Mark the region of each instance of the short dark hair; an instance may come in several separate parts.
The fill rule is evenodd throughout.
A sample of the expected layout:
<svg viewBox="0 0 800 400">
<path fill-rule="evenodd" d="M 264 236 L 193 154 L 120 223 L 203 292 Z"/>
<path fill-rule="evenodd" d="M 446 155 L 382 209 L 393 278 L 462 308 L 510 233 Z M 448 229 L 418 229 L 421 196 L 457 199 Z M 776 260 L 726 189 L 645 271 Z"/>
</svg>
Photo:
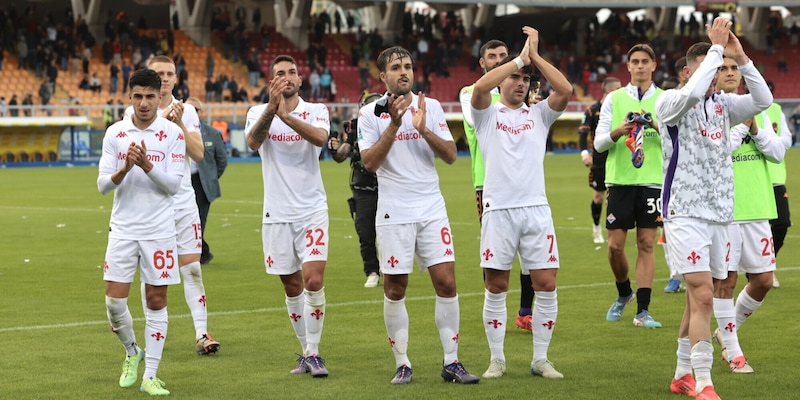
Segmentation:
<svg viewBox="0 0 800 400">
<path fill-rule="evenodd" d="M 619 79 L 615 77 L 608 77 L 603 80 L 601 87 L 604 92 L 605 92 L 606 88 L 612 84 L 615 83 L 621 83 L 620 79 Z"/>
<path fill-rule="evenodd" d="M 493 39 L 491 40 L 490 40 L 482 46 L 481 45 L 480 52 L 480 57 L 483 58 L 487 50 L 491 50 L 500 47 L 504 47 L 508 50 L 508 47 L 505 42 L 499 40 Z"/>
<path fill-rule="evenodd" d="M 627 54 L 629 60 L 634 52 L 640 52 L 638 51 L 644 52 L 650 57 L 652 61 L 656 61 L 656 56 L 654 51 L 651 46 L 647 44 L 642 43 L 634 45 L 630 48 Z"/>
<path fill-rule="evenodd" d="M 674 67 L 676 72 L 680 73 L 687 64 L 686 57 L 684 56 L 680 58 L 675 62 Z"/>
<path fill-rule="evenodd" d="M 686 54 L 686 62 L 689 67 L 693 67 L 696 62 L 698 57 L 706 55 L 711 47 L 711 44 L 706 42 L 698 42 L 689 47 Z"/>
<path fill-rule="evenodd" d="M 512 53 L 502 60 L 500 64 L 497 66 L 501 66 L 509 62 L 511 62 L 519 55 L 515 53 Z M 522 73 L 527 74 L 532 76 L 533 74 L 533 66 L 531 65 L 526 65 L 521 68 L 522 72 Z"/>
<path fill-rule="evenodd" d="M 161 85 L 161 79 L 158 74 L 158 73 L 153 70 L 147 69 L 139 69 L 134 72 L 130 77 L 129 82 L 129 88 L 132 89 L 136 86 L 141 86 L 147 88 L 152 88 L 159 92 Z"/>
<path fill-rule="evenodd" d="M 378 68 L 380 72 L 385 72 L 388 65 L 391 60 L 396 56 L 400 59 L 405 58 L 409 58 L 413 66 L 414 61 L 413 57 L 409 51 L 402 47 L 398 46 L 394 46 L 388 48 L 384 50 L 378 55 L 376 63 Z"/>
<path fill-rule="evenodd" d="M 288 62 L 295 65 L 297 68 L 297 64 L 294 58 L 288 55 L 278 55 L 273 61 L 270 66 L 270 71 L 271 75 L 274 75 L 274 67 L 277 63 L 282 62 Z"/>
</svg>

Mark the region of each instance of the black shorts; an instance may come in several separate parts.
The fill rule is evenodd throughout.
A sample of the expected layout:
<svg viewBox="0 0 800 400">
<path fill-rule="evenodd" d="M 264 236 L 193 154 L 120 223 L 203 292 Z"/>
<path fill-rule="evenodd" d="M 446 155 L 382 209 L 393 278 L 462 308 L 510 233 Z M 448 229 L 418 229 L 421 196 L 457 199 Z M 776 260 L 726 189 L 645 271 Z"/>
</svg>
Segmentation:
<svg viewBox="0 0 800 400">
<path fill-rule="evenodd" d="M 607 210 L 606 229 L 618 229 L 629 230 L 635 227 L 642 228 L 655 228 L 662 226 L 661 213 L 661 189 L 643 186 L 610 186 L 608 190 L 606 212 Z"/>
<path fill-rule="evenodd" d="M 776 201 L 777 211 L 777 218 L 769 221 L 772 227 L 777 228 L 787 228 L 791 226 L 789 204 L 788 197 L 785 185 L 779 185 L 773 187 Z"/>
<path fill-rule="evenodd" d="M 590 169 L 588 177 L 589 185 L 592 189 L 596 191 L 603 192 L 607 189 L 604 182 L 605 180 L 605 164 L 600 167 L 592 166 Z"/>
</svg>

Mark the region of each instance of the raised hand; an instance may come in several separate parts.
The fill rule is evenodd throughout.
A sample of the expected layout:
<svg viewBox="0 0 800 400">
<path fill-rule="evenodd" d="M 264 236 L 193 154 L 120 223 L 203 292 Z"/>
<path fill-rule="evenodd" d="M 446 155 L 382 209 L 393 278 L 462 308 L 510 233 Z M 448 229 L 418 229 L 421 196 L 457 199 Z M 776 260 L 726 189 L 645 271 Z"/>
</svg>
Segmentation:
<svg viewBox="0 0 800 400">
<path fill-rule="evenodd" d="M 737 36 L 731 31 L 729 31 L 729 36 L 727 45 L 724 52 L 725 56 L 729 57 L 736 60 L 737 64 L 742 65 L 748 62 L 748 59 L 745 53 L 741 43 Z"/>
<path fill-rule="evenodd" d="M 528 47 L 529 58 L 532 60 L 538 55 L 539 35 L 539 31 L 529 26 L 523 27 L 523 32 L 528 36 L 528 40 L 525 45 Z"/>
<path fill-rule="evenodd" d="M 270 97 L 267 109 L 273 113 L 277 113 L 278 107 L 282 102 L 283 97 L 282 92 L 287 87 L 288 81 L 284 76 L 273 78 L 270 82 L 269 93 Z"/>
<path fill-rule="evenodd" d="M 124 168 L 126 172 L 132 170 L 133 166 L 137 164 L 137 160 L 139 156 L 139 153 L 135 142 L 131 142 L 127 150 L 125 159 L 125 163 Z"/>
<path fill-rule="evenodd" d="M 731 33 L 730 29 L 732 25 L 732 22 L 726 18 L 722 17 L 716 17 L 710 27 L 707 23 L 705 26 L 708 33 L 708 36 L 711 41 L 712 45 L 720 45 L 726 47 L 728 43 Z"/>
<path fill-rule="evenodd" d="M 388 110 L 392 120 L 392 124 L 398 127 L 401 126 L 402 118 L 411 102 L 412 98 L 411 94 L 409 92 L 407 95 L 401 96 L 390 94 L 388 100 Z"/>
<path fill-rule="evenodd" d="M 418 98 L 418 103 L 416 108 L 412 106 L 411 108 L 412 116 L 412 124 L 415 128 L 420 134 L 424 134 L 426 127 L 426 105 L 424 93 L 420 92 Z"/>
</svg>

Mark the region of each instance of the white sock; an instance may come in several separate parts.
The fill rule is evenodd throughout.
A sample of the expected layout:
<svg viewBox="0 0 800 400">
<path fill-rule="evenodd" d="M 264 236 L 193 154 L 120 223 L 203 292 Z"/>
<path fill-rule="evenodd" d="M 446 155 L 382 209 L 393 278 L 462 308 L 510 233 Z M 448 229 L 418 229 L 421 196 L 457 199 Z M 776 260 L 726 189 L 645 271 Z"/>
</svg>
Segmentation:
<svg viewBox="0 0 800 400">
<path fill-rule="evenodd" d="M 547 292 L 536 291 L 535 298 L 532 321 L 533 335 L 533 361 L 535 362 L 540 360 L 547 359 L 547 354 L 558 312 L 557 291 Z"/>
<path fill-rule="evenodd" d="M 321 340 L 322 329 L 324 322 L 326 306 L 324 288 L 322 288 L 318 291 L 312 291 L 304 290 L 305 300 L 304 313 L 306 329 L 307 339 L 305 354 L 310 355 L 319 355 L 318 347 Z"/>
<path fill-rule="evenodd" d="M 436 296 L 435 311 L 435 322 L 438 329 L 440 338 L 444 351 L 444 365 L 448 365 L 458 360 L 458 347 L 460 319 L 460 311 L 458 295 L 452 298 L 445 298 Z"/>
<path fill-rule="evenodd" d="M 746 291 L 747 285 L 742 290 L 736 300 L 735 311 L 736 325 L 740 328 L 747 318 L 759 308 L 763 301 L 757 301 L 750 296 Z"/>
<path fill-rule="evenodd" d="M 723 343 L 720 344 L 722 348 L 727 349 L 727 353 L 728 361 L 743 355 L 742 351 L 740 347 L 737 332 L 738 328 L 735 322 L 735 315 L 733 299 L 727 299 L 713 298 L 713 305 L 714 313 L 719 327 L 719 331 L 723 339 Z"/>
<path fill-rule="evenodd" d="M 208 316 L 206 306 L 206 298 L 202 276 L 201 266 L 199 262 L 193 262 L 180 267 L 180 272 L 183 278 L 184 295 L 192 316 L 196 333 L 196 339 L 199 339 L 208 332 L 207 327 L 207 322 Z"/>
<path fill-rule="evenodd" d="M 691 349 L 689 337 L 677 338 L 678 346 L 676 353 L 677 357 L 677 364 L 674 379 L 679 379 L 687 374 L 691 374 L 692 372 Z"/>
<path fill-rule="evenodd" d="M 156 377 L 158 368 L 162 355 L 167 335 L 168 323 L 168 319 L 167 306 L 160 310 L 155 310 L 145 309 L 145 342 L 146 346 L 145 365 L 145 371 L 143 376 L 143 380 Z"/>
<path fill-rule="evenodd" d="M 696 392 L 699 393 L 708 385 L 713 385 L 711 378 L 711 370 L 713 359 L 713 346 L 709 340 L 700 340 L 691 348 L 691 362 L 694 370 L 696 382 Z"/>
<path fill-rule="evenodd" d="M 505 360 L 504 351 L 504 339 L 506 331 L 507 315 L 506 298 L 508 293 L 504 292 L 495 294 L 490 292 L 489 290 L 485 290 L 485 295 L 483 311 L 483 320 L 485 332 L 490 351 L 490 359 L 496 359 Z"/>
<path fill-rule="evenodd" d="M 396 368 L 405 365 L 411 368 L 411 364 L 407 354 L 409 335 L 409 320 L 407 310 L 405 306 L 405 298 L 396 301 L 388 299 L 384 295 L 384 320 L 389 340 L 396 362 Z"/>
<path fill-rule="evenodd" d="M 117 335 L 118 339 L 125 349 L 127 356 L 133 356 L 138 353 L 137 344 L 135 338 L 135 334 L 133 330 L 133 320 L 131 315 L 127 306 L 127 298 L 113 298 L 106 296 L 106 301 L 107 315 L 113 332 Z"/>
<path fill-rule="evenodd" d="M 289 318 L 297 338 L 300 342 L 303 355 L 308 355 L 305 353 L 306 345 L 306 325 L 303 314 L 304 306 L 304 295 L 301 293 L 300 295 L 293 297 L 286 296 L 285 301 L 287 308 Z"/>
</svg>

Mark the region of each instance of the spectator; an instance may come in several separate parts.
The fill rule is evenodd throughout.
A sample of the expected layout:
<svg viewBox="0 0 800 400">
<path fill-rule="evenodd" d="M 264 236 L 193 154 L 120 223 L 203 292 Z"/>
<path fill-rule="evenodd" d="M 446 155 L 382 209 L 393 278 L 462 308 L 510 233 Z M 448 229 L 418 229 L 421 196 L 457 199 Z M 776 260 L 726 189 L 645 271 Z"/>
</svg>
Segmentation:
<svg viewBox="0 0 800 400">
<path fill-rule="evenodd" d="M 207 76 L 209 79 L 213 76 L 215 64 L 214 61 L 213 54 L 211 49 L 209 49 L 208 52 L 206 60 Z"/>
<path fill-rule="evenodd" d="M 249 81 L 249 87 L 254 88 L 258 86 L 260 75 L 260 65 L 258 61 L 258 55 L 257 51 L 254 47 L 248 60 L 247 65 Z"/>
<path fill-rule="evenodd" d="M 116 103 L 117 108 L 117 112 L 116 121 L 122 120 L 124 116 L 125 107 L 126 107 L 122 100 L 117 100 L 117 105 Z"/>
<path fill-rule="evenodd" d="M 101 85 L 99 79 L 99 78 L 96 72 L 93 72 L 89 81 L 89 89 L 93 92 L 97 94 L 100 93 L 101 89 Z"/>
<path fill-rule="evenodd" d="M 122 92 L 123 95 L 127 92 L 130 75 L 132 71 L 132 68 L 127 59 L 125 59 L 122 63 L 122 69 L 121 67 L 123 81 Z"/>
<path fill-rule="evenodd" d="M 180 82 L 177 88 L 178 95 L 177 97 L 182 100 L 187 100 L 190 96 L 190 90 L 186 81 Z"/>
<path fill-rule="evenodd" d="M 328 101 L 331 95 L 331 87 L 333 78 L 330 69 L 326 66 L 322 64 L 323 70 L 320 76 L 320 96 L 323 101 Z"/>
<path fill-rule="evenodd" d="M 109 99 L 103 109 L 103 121 L 106 127 L 107 128 L 114 123 L 114 103 L 112 99 Z"/>
<path fill-rule="evenodd" d="M 205 101 L 208 102 L 212 102 L 214 98 L 214 83 L 211 78 L 212 77 L 208 77 L 205 83 Z"/>
<path fill-rule="evenodd" d="M 368 89 L 369 85 L 369 71 L 367 61 L 362 58 L 358 59 L 358 66 L 361 83 L 361 90 L 363 91 Z"/>
<path fill-rule="evenodd" d="M 19 69 L 28 69 L 28 48 L 27 43 L 24 36 L 20 36 L 17 46 L 18 55 L 19 63 Z"/>
<path fill-rule="evenodd" d="M 134 49 L 134 50 L 131 57 L 131 61 L 134 70 L 140 69 L 142 66 L 141 67 L 142 58 L 143 58 L 141 49 L 138 47 Z"/>
<path fill-rule="evenodd" d="M 42 82 L 39 88 L 38 94 L 39 94 L 41 101 L 42 106 L 48 106 L 51 98 L 52 94 L 50 87 L 47 82 Z M 46 108 L 47 115 L 49 116 L 52 114 L 49 108 Z"/>
<path fill-rule="evenodd" d="M 231 77 L 231 79 L 228 83 L 228 87 L 230 94 L 230 100 L 234 102 L 238 94 L 239 88 L 238 84 L 236 81 L 235 77 Z"/>
<path fill-rule="evenodd" d="M 239 90 L 234 101 L 235 102 L 244 102 L 244 103 L 248 102 L 248 93 L 246 89 L 242 86 Z"/>
<path fill-rule="evenodd" d="M 0 117 L 6 117 L 7 113 L 8 109 L 7 111 L 8 106 L 5 100 L 5 97 L 0 97 Z"/>
<path fill-rule="evenodd" d="M 13 94 L 11 99 L 9 103 L 9 113 L 11 117 L 18 117 L 19 115 L 19 110 L 18 106 L 17 95 Z"/>
<path fill-rule="evenodd" d="M 110 67 L 110 79 L 109 92 L 111 95 L 115 95 L 117 91 L 118 83 L 118 76 L 120 71 L 115 61 L 112 61 Z"/>
<path fill-rule="evenodd" d="M 75 46 L 72 51 L 71 68 L 71 76 L 76 76 L 81 68 L 81 60 L 80 51 L 78 47 L 79 46 Z"/>
<path fill-rule="evenodd" d="M 777 64 L 777 68 L 779 72 L 788 72 L 788 69 L 786 60 L 784 56 L 780 56 L 778 61 Z"/>
<path fill-rule="evenodd" d="M 89 64 L 92 57 L 92 51 L 90 46 L 86 45 L 84 45 L 81 54 L 82 69 L 84 75 L 88 75 L 89 73 Z"/>
<path fill-rule="evenodd" d="M 311 101 L 318 101 L 320 96 L 321 86 L 321 77 L 315 67 L 309 76 L 308 83 L 311 87 L 311 91 L 308 99 Z"/>
<path fill-rule="evenodd" d="M 32 94 L 28 93 L 22 101 L 23 111 L 24 116 L 29 117 L 31 116 L 32 107 L 33 105 Z"/>
</svg>

